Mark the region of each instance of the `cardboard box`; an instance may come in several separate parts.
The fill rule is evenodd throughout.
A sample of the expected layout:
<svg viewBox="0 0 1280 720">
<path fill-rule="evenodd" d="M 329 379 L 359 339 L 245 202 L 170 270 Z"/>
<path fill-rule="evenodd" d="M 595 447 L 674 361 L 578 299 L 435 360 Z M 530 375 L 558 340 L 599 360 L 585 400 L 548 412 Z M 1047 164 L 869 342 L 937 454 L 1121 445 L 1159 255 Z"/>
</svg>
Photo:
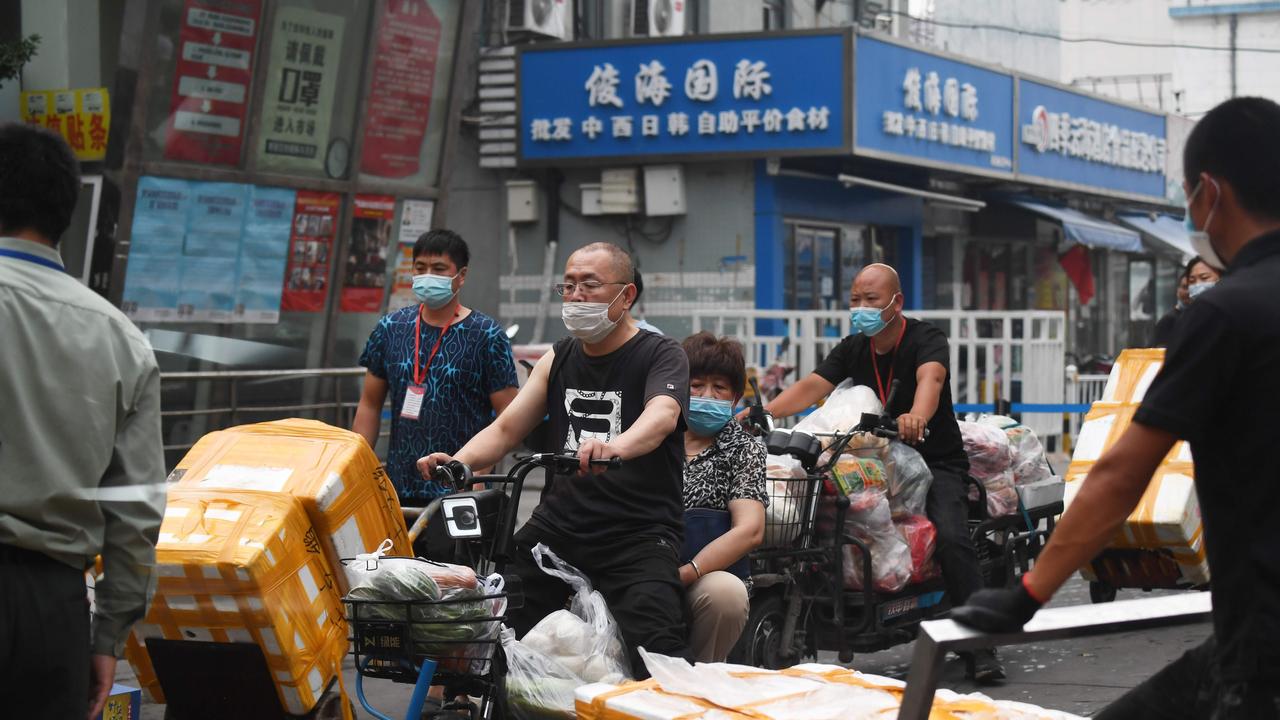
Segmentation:
<svg viewBox="0 0 1280 720">
<path fill-rule="evenodd" d="M 1163 587 L 1207 584 L 1210 578 L 1203 537 L 1203 529 L 1194 481 L 1194 469 L 1189 444 L 1179 440 L 1159 466 L 1139 503 L 1112 542 L 1110 547 L 1130 551 L 1109 557 L 1106 552 L 1099 559 L 1107 581 L 1120 587 Z M 1067 470 L 1064 503 L 1068 508 L 1092 466 L 1127 430 L 1148 388 L 1162 366 L 1164 352 L 1161 348 L 1123 351 L 1112 370 L 1102 400 L 1094 403 L 1086 417 L 1077 438 L 1072 460 Z M 1169 579 L 1170 558 L 1177 566 L 1176 581 L 1157 584 L 1160 579 Z M 1099 579 L 1093 567 L 1081 571 L 1088 580 Z M 1142 558 L 1142 552 L 1153 553 L 1152 557 Z"/>
<path fill-rule="evenodd" d="M 1048 479 L 1032 483 L 1016 486 L 1019 497 L 1024 507 L 1030 509 L 1052 504 L 1064 500 L 1065 484 L 1062 478 L 1053 477 Z"/>
<path fill-rule="evenodd" d="M 248 491 L 233 493 L 172 487 L 157 547 L 158 589 L 145 620 L 135 625 L 126 645 L 126 655 L 142 685 L 157 702 L 165 701 L 144 642 L 148 637 L 219 643 L 255 643 L 261 648 L 285 711 L 299 715 L 311 709 L 338 671 L 347 649 L 347 627 L 335 578 L 321 550 L 321 544 L 299 501 L 289 495 Z"/>
<path fill-rule="evenodd" d="M 140 689 L 114 683 L 103 710 L 99 716 L 99 720 L 139 720 L 141 704 L 141 693 Z"/>
<path fill-rule="evenodd" d="M 386 538 L 393 541 L 392 555 L 413 556 L 397 494 L 372 450 L 361 436 L 314 420 L 290 419 L 242 426 L 206 434 L 179 463 L 171 476 L 177 487 L 205 491 L 251 491 L 288 494 L 300 500 L 316 530 L 330 565 L 337 574 L 340 594 L 349 590 L 349 579 L 339 560 L 377 549 Z"/>
</svg>

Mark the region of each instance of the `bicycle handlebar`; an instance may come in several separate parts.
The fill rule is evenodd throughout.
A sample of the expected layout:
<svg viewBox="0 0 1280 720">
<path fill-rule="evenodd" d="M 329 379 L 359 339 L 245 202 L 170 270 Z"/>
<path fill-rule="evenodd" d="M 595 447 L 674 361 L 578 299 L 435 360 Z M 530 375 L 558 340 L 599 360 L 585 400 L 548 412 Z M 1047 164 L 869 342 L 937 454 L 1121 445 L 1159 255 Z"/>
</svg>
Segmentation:
<svg viewBox="0 0 1280 720">
<path fill-rule="evenodd" d="M 581 459 L 576 455 L 561 453 L 537 453 L 521 459 L 511 470 L 506 481 L 510 482 L 516 475 L 518 470 L 527 465 L 534 465 L 548 468 L 559 474 L 567 474 L 575 471 L 581 466 Z M 432 479 L 441 484 L 463 492 L 472 483 L 473 475 L 470 467 L 457 459 L 437 466 Z M 603 466 L 607 469 L 619 469 L 623 463 L 619 457 L 607 459 L 592 459 L 590 465 Z M 494 481 L 494 478 L 486 477 L 486 481 Z"/>
</svg>

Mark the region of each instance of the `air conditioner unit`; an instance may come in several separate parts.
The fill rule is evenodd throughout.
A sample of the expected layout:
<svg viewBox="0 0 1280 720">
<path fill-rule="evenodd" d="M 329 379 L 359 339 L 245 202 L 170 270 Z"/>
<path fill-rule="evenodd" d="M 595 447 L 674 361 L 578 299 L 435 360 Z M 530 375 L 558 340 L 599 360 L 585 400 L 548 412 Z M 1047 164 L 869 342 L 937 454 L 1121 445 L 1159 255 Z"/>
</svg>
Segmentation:
<svg viewBox="0 0 1280 720">
<path fill-rule="evenodd" d="M 572 40 L 572 11 L 571 0 L 508 0 L 507 30 L 511 32 L 524 32 L 562 40 Z"/>
<path fill-rule="evenodd" d="M 687 0 L 633 0 L 633 34 L 637 36 L 679 36 L 685 34 L 685 21 Z"/>
</svg>

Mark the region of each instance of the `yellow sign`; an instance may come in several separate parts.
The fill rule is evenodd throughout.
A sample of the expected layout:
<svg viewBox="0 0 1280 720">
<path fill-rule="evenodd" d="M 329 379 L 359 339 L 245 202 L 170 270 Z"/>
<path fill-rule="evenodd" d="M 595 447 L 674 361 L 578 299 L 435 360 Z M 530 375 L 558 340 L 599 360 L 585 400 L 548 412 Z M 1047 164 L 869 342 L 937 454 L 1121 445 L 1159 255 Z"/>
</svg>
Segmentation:
<svg viewBox="0 0 1280 720">
<path fill-rule="evenodd" d="M 107 88 L 49 91 L 25 91 L 21 93 L 21 113 L 24 122 L 43 126 L 65 138 L 78 159 L 85 161 L 100 161 L 105 157 L 110 121 L 110 108 Z"/>
</svg>

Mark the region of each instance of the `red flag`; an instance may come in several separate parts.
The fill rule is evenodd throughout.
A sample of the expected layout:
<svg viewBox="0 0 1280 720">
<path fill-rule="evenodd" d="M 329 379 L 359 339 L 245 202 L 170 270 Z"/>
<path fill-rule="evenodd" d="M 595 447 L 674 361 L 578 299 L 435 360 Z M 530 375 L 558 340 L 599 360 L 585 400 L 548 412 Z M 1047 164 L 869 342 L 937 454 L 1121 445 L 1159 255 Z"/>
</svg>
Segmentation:
<svg viewBox="0 0 1280 720">
<path fill-rule="evenodd" d="M 1059 256 L 1059 262 L 1068 277 L 1077 291 L 1081 305 L 1087 305 L 1094 296 L 1095 292 L 1095 282 L 1087 248 L 1082 245 L 1076 245 L 1066 252 Z"/>
</svg>

